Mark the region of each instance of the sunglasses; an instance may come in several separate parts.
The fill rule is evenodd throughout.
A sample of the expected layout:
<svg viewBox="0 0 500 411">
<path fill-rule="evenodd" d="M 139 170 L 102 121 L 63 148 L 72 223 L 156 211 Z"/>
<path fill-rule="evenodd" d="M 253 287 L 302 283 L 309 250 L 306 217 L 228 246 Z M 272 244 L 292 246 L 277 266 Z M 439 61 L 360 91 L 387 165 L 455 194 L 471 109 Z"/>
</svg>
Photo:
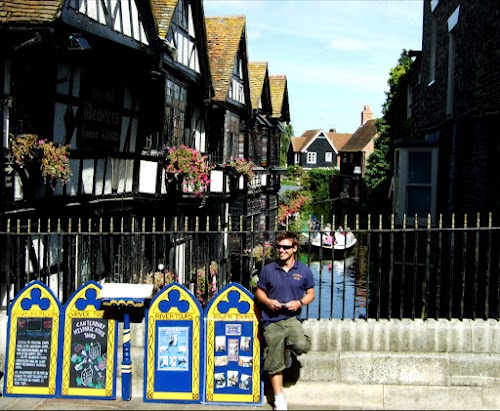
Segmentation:
<svg viewBox="0 0 500 411">
<path fill-rule="evenodd" d="M 294 247 L 293 245 L 277 245 L 275 246 L 276 250 L 284 249 L 282 250 L 288 250 Z"/>
</svg>

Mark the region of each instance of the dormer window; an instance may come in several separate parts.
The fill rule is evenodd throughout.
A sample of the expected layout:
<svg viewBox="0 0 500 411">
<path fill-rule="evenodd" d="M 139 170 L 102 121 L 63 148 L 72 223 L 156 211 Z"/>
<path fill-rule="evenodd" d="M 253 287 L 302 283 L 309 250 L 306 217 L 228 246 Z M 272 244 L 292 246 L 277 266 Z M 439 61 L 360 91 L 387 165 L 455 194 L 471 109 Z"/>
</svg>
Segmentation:
<svg viewBox="0 0 500 411">
<path fill-rule="evenodd" d="M 178 13 L 178 20 L 177 22 L 180 27 L 187 31 L 189 31 L 189 24 L 188 26 L 189 18 L 189 11 L 188 2 L 184 0 L 178 0 L 178 7 L 177 5 Z"/>
<path fill-rule="evenodd" d="M 198 50 L 192 15 L 191 3 L 187 0 L 179 0 L 178 3 L 175 16 L 173 20 L 172 31 L 169 35 L 168 41 L 173 41 L 173 59 L 177 62 L 189 68 L 197 73 L 200 73 Z"/>
<path fill-rule="evenodd" d="M 233 76 L 235 76 L 240 79 L 244 78 L 243 77 L 243 74 L 242 59 L 240 55 L 240 53 L 238 53 L 235 58 L 235 60 L 233 70 Z"/>
<path fill-rule="evenodd" d="M 231 99 L 243 104 L 245 103 L 244 89 L 243 76 L 243 61 L 239 52 L 235 58 L 233 69 L 233 73 L 230 86 L 229 91 L 228 97 Z"/>
</svg>

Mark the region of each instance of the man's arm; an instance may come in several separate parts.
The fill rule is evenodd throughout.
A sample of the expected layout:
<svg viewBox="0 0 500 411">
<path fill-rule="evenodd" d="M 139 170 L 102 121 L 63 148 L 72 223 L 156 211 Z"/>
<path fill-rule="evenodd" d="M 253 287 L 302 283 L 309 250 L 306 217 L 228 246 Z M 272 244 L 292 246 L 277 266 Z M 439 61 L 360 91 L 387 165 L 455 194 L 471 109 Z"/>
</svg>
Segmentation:
<svg viewBox="0 0 500 411">
<path fill-rule="evenodd" d="M 307 290 L 305 295 L 301 300 L 303 305 L 306 305 L 312 302 L 315 298 L 315 293 L 314 288 L 311 288 Z"/>
<path fill-rule="evenodd" d="M 266 306 L 271 310 L 275 311 L 281 309 L 281 303 L 275 299 L 271 299 L 269 298 L 264 290 L 260 288 L 257 288 L 255 296 L 260 302 Z"/>
<path fill-rule="evenodd" d="M 315 296 L 315 293 L 314 288 L 309 288 L 311 289 L 306 290 L 305 295 L 299 300 L 291 301 L 287 304 L 287 308 L 291 311 L 296 311 L 304 305 L 306 305 L 310 303 L 314 300 Z"/>
</svg>

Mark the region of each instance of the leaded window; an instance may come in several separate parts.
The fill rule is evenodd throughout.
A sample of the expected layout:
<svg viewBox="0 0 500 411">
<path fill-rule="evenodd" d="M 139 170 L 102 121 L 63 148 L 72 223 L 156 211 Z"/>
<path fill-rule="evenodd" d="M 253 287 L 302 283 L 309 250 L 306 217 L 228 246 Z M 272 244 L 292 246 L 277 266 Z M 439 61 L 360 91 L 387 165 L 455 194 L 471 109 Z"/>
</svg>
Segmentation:
<svg viewBox="0 0 500 411">
<path fill-rule="evenodd" d="M 176 146 L 182 144 L 183 142 L 185 115 L 187 100 L 187 89 L 183 86 L 167 78 L 165 86 L 165 108 L 163 134 L 163 138 L 164 146 Z"/>
</svg>

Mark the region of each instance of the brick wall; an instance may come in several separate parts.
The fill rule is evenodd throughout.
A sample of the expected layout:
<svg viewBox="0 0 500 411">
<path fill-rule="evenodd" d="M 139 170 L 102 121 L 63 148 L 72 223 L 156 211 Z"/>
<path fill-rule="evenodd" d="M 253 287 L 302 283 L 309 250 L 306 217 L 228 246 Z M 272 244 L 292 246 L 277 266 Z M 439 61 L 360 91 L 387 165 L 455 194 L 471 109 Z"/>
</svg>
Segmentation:
<svg viewBox="0 0 500 411">
<path fill-rule="evenodd" d="M 498 129 L 500 97 L 500 2 L 492 0 L 464 2 L 456 0 L 441 0 L 432 14 L 430 8 L 430 2 L 426 0 L 424 4 L 424 16 L 423 41 L 419 106 L 416 114 L 418 128 L 422 137 L 435 133 L 439 134 L 440 161 L 439 165 L 438 212 L 462 212 L 495 211 L 500 207 L 500 193 L 494 177 L 500 173 L 500 165 L 498 159 L 500 154 Z M 448 19 L 460 5 L 458 22 L 453 30 L 455 38 L 455 61 L 453 111 L 451 117 L 446 111 L 448 80 L 449 41 Z M 435 80 L 431 85 L 429 72 L 431 49 L 432 18 L 435 19 L 437 30 Z"/>
</svg>

